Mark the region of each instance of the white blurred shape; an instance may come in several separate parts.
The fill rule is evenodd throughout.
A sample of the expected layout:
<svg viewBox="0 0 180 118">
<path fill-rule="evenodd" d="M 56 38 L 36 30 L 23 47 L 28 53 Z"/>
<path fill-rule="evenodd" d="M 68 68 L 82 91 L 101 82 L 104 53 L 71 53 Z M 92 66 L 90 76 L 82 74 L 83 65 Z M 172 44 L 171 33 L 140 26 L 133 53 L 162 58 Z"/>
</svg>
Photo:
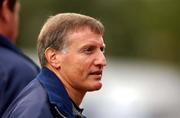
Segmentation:
<svg viewBox="0 0 180 118">
<path fill-rule="evenodd" d="M 103 80 L 103 86 L 102 90 L 95 92 L 88 93 L 83 102 L 83 106 L 85 109 L 85 114 L 90 118 L 180 118 L 180 76 L 177 68 L 167 65 L 160 64 L 154 63 L 138 62 L 128 61 L 122 61 L 110 61 L 109 65 L 105 70 Z"/>
<path fill-rule="evenodd" d="M 141 96 L 137 90 L 131 87 L 126 86 L 122 86 L 114 85 L 115 86 L 113 91 L 109 94 L 109 100 L 110 98 L 113 102 L 118 103 L 115 105 L 120 105 L 124 107 L 124 108 L 129 107 L 134 103 L 132 102 L 134 102 L 141 98 Z"/>
</svg>

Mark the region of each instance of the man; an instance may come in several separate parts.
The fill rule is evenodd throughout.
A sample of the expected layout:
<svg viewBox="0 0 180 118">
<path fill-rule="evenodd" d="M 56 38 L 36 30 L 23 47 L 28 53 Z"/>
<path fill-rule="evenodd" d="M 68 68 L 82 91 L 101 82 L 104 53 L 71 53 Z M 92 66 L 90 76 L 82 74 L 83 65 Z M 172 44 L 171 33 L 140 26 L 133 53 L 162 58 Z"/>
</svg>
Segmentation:
<svg viewBox="0 0 180 118">
<path fill-rule="evenodd" d="M 40 73 L 18 96 L 15 100 L 10 106 L 7 110 L 3 117 L 4 118 L 70 118 L 85 118 L 82 114 L 82 109 L 79 108 L 83 98 L 87 91 L 92 91 L 99 90 L 102 85 L 101 80 L 103 68 L 106 64 L 106 60 L 104 55 L 104 51 L 105 45 L 103 39 L 103 34 L 104 28 L 102 24 L 97 20 L 91 17 L 79 14 L 73 13 L 62 13 L 49 18 L 43 27 L 39 35 L 38 42 L 38 52 L 39 58 L 42 68 Z"/>
<path fill-rule="evenodd" d="M 0 116 L 1 118 L 3 112 L 4 112 L 11 102 L 24 87 L 38 74 L 39 68 L 27 57 L 19 50 L 18 50 L 14 44 L 16 42 L 16 38 L 18 31 L 18 17 L 19 9 L 20 5 L 18 1 L 14 0 L 0 0 L 0 88 Z"/>
</svg>

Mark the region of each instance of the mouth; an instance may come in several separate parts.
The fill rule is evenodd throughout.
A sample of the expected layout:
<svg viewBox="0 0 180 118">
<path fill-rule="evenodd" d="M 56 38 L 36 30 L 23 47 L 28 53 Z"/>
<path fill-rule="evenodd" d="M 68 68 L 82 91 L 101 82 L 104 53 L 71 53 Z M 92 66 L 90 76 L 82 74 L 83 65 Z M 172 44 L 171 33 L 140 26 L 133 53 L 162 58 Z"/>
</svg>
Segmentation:
<svg viewBox="0 0 180 118">
<path fill-rule="evenodd" d="M 90 72 L 90 75 L 95 76 L 95 77 L 97 80 L 101 80 L 102 75 L 102 71 L 101 70 L 99 71 L 94 71 Z"/>
</svg>

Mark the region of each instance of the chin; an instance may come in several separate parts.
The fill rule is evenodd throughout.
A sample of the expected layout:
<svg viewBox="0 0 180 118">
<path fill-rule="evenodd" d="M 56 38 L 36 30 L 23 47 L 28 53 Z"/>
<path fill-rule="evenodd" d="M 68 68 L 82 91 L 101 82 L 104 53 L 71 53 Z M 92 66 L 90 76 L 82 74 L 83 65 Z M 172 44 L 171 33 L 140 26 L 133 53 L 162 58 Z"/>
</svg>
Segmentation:
<svg viewBox="0 0 180 118">
<path fill-rule="evenodd" d="M 93 87 L 92 87 L 87 91 L 96 91 L 101 89 L 102 87 L 102 83 L 95 83 L 97 84 L 93 85 Z"/>
</svg>

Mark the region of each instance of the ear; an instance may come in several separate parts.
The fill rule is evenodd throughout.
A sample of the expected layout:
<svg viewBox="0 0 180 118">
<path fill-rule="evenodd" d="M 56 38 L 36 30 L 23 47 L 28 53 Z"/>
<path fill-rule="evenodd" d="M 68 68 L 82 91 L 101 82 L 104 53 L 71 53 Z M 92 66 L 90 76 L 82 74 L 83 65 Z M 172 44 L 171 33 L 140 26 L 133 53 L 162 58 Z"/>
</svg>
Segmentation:
<svg viewBox="0 0 180 118">
<path fill-rule="evenodd" d="M 12 10 L 11 12 L 8 6 L 8 2 L 9 1 L 5 0 L 4 1 L 2 5 L 1 12 L 0 10 L 1 18 L 5 23 L 10 21 L 12 13 Z"/>
<path fill-rule="evenodd" d="M 55 49 L 51 48 L 47 48 L 45 51 L 45 56 L 48 64 L 57 69 L 60 68 L 60 54 L 58 53 L 57 52 Z"/>
</svg>

